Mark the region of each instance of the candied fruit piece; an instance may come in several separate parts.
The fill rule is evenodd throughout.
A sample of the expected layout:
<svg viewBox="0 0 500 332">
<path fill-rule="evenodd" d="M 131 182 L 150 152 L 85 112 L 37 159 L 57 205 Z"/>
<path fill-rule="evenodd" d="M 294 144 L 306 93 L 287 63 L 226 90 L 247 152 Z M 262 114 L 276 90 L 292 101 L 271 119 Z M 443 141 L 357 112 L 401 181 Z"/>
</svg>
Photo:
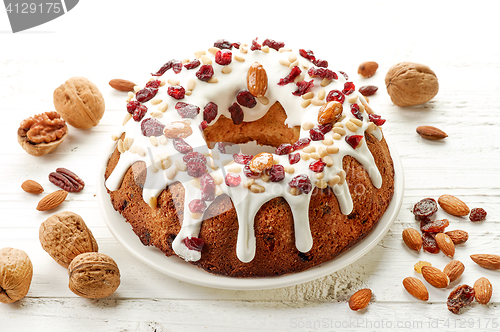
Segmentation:
<svg viewBox="0 0 500 332">
<path fill-rule="evenodd" d="M 242 109 L 237 103 L 233 103 L 228 109 L 231 115 L 231 118 L 233 122 L 233 124 L 238 125 L 242 123 L 244 118 L 244 114 Z"/>
<path fill-rule="evenodd" d="M 208 123 L 212 122 L 216 117 L 218 113 L 218 107 L 215 103 L 211 102 L 210 102 L 205 105 L 203 113 L 203 119 Z"/>
<path fill-rule="evenodd" d="M 144 119 L 141 123 L 141 131 L 143 135 L 147 137 L 154 136 L 160 136 L 163 134 L 163 130 L 165 126 L 164 124 L 157 120 L 153 118 L 146 118 L 148 119 Z"/>
<path fill-rule="evenodd" d="M 198 71 L 196 73 L 196 77 L 202 81 L 208 81 L 213 77 L 214 73 L 214 71 L 212 65 L 206 64 L 204 65 L 202 65 Z"/>
<path fill-rule="evenodd" d="M 199 199 L 193 199 L 190 203 L 189 201 L 188 207 L 191 213 L 202 213 L 204 212 L 206 208 L 206 204 L 203 200 Z"/>
<path fill-rule="evenodd" d="M 193 151 L 193 148 L 186 142 L 181 138 L 175 138 L 173 141 L 173 145 L 175 149 L 179 152 L 183 154 L 186 154 Z"/>
<path fill-rule="evenodd" d="M 232 52 L 226 49 L 225 49 L 217 51 L 215 57 L 215 61 L 217 64 L 225 66 L 230 64 L 232 60 Z"/>
<path fill-rule="evenodd" d="M 449 311 L 455 314 L 459 314 L 460 310 L 464 307 L 470 304 L 474 300 L 475 296 L 475 292 L 473 288 L 469 286 L 464 284 L 465 285 L 460 285 L 455 288 L 450 294 L 447 300 L 447 306 Z"/>
<path fill-rule="evenodd" d="M 199 113 L 200 109 L 197 105 L 190 104 L 183 102 L 177 102 L 175 106 L 175 108 L 180 116 L 183 118 L 195 118 Z"/>
<path fill-rule="evenodd" d="M 241 179 L 240 175 L 233 173 L 228 173 L 226 176 L 225 181 L 226 185 L 230 187 L 236 187 L 241 183 Z"/>
<path fill-rule="evenodd" d="M 278 182 L 282 181 L 285 177 L 285 175 L 284 166 L 280 165 L 281 164 L 277 164 L 270 167 L 268 173 L 269 173 L 270 181 L 273 182 Z"/>
<path fill-rule="evenodd" d="M 331 90 L 328 94 L 326 98 L 326 100 L 327 102 L 336 101 L 342 104 L 343 104 L 345 100 L 345 96 L 341 91 L 337 90 Z"/>
<path fill-rule="evenodd" d="M 236 99 L 238 103 L 242 106 L 249 108 L 252 108 L 256 106 L 257 102 L 256 98 L 247 90 L 242 90 L 237 93 Z"/>
<path fill-rule="evenodd" d="M 289 183 L 290 187 L 298 189 L 301 193 L 308 194 L 312 189 L 312 185 L 310 180 L 308 176 L 304 174 L 300 174 L 300 175 L 294 177 Z"/>
<path fill-rule="evenodd" d="M 419 221 L 428 219 L 438 211 L 438 206 L 436 201 L 432 198 L 426 198 L 419 201 L 419 202 L 414 205 L 413 212 L 415 219 Z"/>
<path fill-rule="evenodd" d="M 449 224 L 449 220 L 445 219 L 441 219 L 443 220 L 426 221 L 422 221 L 421 223 L 421 227 L 420 228 L 422 232 L 426 232 L 437 233 L 444 232 L 445 228 L 450 225 Z"/>
<path fill-rule="evenodd" d="M 185 237 L 182 242 L 184 243 L 189 250 L 199 251 L 201 252 L 205 243 L 204 242 L 202 239 L 195 237 Z"/>
<path fill-rule="evenodd" d="M 283 86 L 288 84 L 294 82 L 295 78 L 301 74 L 301 71 L 299 67 L 298 66 L 294 66 L 291 71 L 285 78 L 281 78 L 278 83 L 279 86 Z"/>
<path fill-rule="evenodd" d="M 486 217 L 487 213 L 483 208 L 473 208 L 470 213 L 469 218 L 472 222 L 475 222 L 484 221 Z"/>
<path fill-rule="evenodd" d="M 293 151 L 293 146 L 289 143 L 283 143 L 276 149 L 275 154 L 278 155 L 283 155 L 288 154 Z"/>
<path fill-rule="evenodd" d="M 167 90 L 168 95 L 175 99 L 179 100 L 184 98 L 185 96 L 185 89 L 181 86 L 178 85 L 174 86 L 169 86 Z"/>
</svg>

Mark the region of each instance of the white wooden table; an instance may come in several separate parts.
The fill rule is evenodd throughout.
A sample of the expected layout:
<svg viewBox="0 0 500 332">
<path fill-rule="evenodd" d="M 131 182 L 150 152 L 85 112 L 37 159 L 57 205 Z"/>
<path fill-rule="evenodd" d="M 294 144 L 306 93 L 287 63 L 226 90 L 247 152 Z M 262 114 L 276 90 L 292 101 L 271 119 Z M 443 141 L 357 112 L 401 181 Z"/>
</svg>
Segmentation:
<svg viewBox="0 0 500 332">
<path fill-rule="evenodd" d="M 221 331 L 400 330 L 416 329 L 429 330 L 500 330 L 500 273 L 479 268 L 468 256 L 475 253 L 500 253 L 500 48 L 493 33 L 499 32 L 492 1 L 458 4 L 427 2 L 406 5 L 399 1 L 339 2 L 335 1 L 285 2 L 254 1 L 239 5 L 234 2 L 108 1 L 87 0 L 81 2 L 65 16 L 22 33 L 12 34 L 5 13 L 0 9 L 0 129 L 3 140 L 0 165 L 0 247 L 15 247 L 27 252 L 34 264 L 34 276 L 28 296 L 16 303 L 0 305 L 0 331 Z M 169 59 L 188 57 L 220 38 L 249 43 L 254 37 L 280 39 L 293 48 L 308 48 L 329 61 L 331 66 L 348 72 L 358 85 L 373 84 L 381 88 L 370 100 L 375 110 L 388 120 L 384 127 L 385 135 L 397 148 L 403 164 L 406 187 L 402 209 L 390 231 L 374 249 L 355 263 L 327 277 L 304 284 L 273 290 L 233 291 L 200 287 L 167 277 L 134 258 L 113 237 L 100 214 L 95 194 L 102 142 L 108 141 L 115 125 L 122 120 L 125 95 L 111 89 L 106 83 L 114 77 L 142 82 L 148 74 Z M 411 212 L 413 204 L 425 197 L 437 198 L 442 194 L 457 195 L 471 207 L 482 207 L 489 213 L 485 222 L 475 223 L 440 212 L 438 216 L 451 219 L 449 228 L 469 231 L 469 242 L 458 247 L 455 256 L 467 266 L 464 275 L 446 289 L 429 288 L 430 300 L 424 303 L 407 294 L 401 283 L 406 276 L 417 276 L 412 265 L 423 259 L 442 269 L 450 259 L 441 254 L 415 253 L 406 248 L 400 236 L 404 228 L 417 225 Z M 81 215 L 96 237 L 101 251 L 116 259 L 122 275 L 120 288 L 109 298 L 98 300 L 79 298 L 69 290 L 66 270 L 53 261 L 41 247 L 38 238 L 38 226 L 50 215 L 67 209 Z M 106 100 L 106 113 L 98 126 L 86 131 L 70 127 L 70 136 L 55 152 L 40 158 L 29 156 L 16 142 L 16 131 L 21 120 L 37 113 L 53 110 L 52 95 L 54 89 L 72 76 L 85 76 L 98 85 Z M 441 90 L 432 101 L 420 106 L 401 108 L 393 105 L 384 86 L 385 74 L 390 66 L 401 61 L 419 62 L 430 66 L 438 76 Z M 24 193 L 19 186 L 28 178 L 39 181 L 49 192 L 56 189 L 46 178 L 56 167 L 65 167 L 79 174 L 87 183 L 82 193 L 71 195 L 56 211 L 38 212 L 35 208 L 40 197 Z M 453 315 L 446 309 L 446 298 L 454 286 L 464 283 L 471 285 L 481 276 L 489 277 L 494 289 L 491 303 L 485 306 L 474 303 L 460 315 Z M 360 312 L 351 311 L 346 302 L 351 294 L 364 287 L 372 289 L 374 296 L 368 308 Z M 414 132 L 418 125 L 433 125 L 445 131 L 450 137 L 438 142 L 424 140 Z M 366 60 L 375 60 L 381 65 L 375 76 L 367 80 L 356 76 L 357 65 Z"/>
</svg>

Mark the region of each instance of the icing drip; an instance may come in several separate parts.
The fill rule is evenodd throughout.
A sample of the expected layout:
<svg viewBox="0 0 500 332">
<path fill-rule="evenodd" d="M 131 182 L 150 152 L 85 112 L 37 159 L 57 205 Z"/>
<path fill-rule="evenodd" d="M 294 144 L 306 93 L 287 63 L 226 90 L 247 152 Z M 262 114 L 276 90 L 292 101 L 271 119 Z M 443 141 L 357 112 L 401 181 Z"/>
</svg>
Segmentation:
<svg viewBox="0 0 500 332">
<path fill-rule="evenodd" d="M 208 171 L 216 183 L 216 196 L 225 193 L 231 197 L 238 217 L 237 257 L 243 262 L 250 262 L 254 257 L 256 249 L 254 230 L 254 218 L 262 205 L 273 198 L 282 196 L 288 202 L 294 219 L 295 241 L 297 249 L 303 253 L 312 249 L 313 241 L 309 226 L 308 213 L 312 190 L 307 194 L 294 195 L 287 184 L 298 174 L 307 174 L 313 186 L 324 188 L 329 185 L 336 196 L 342 213 L 346 215 L 352 212 L 353 204 L 342 166 L 343 157 L 349 155 L 358 160 L 368 173 L 375 188 L 381 188 L 382 178 L 363 136 L 359 146 L 353 148 L 345 140 L 345 134 L 364 135 L 366 130 L 381 141 L 382 131 L 370 121 L 364 107 L 367 103 L 364 97 L 355 91 L 343 102 L 343 116 L 335 126 L 339 131 L 332 130 L 326 133 L 324 140 L 310 142 L 307 153 L 302 150 L 293 151 L 302 153 L 302 159 L 291 166 L 288 155 L 274 155 L 274 163 L 289 167 L 282 182 L 271 182 L 259 177 L 253 181 L 261 189 L 254 191 L 246 185 L 248 180 L 243 171 L 243 165 L 234 164 L 232 154 L 219 153 L 217 145 L 212 151 L 206 145 L 202 132 L 198 129 L 203 119 L 203 113 L 189 120 L 193 133 L 183 140 L 195 150 L 207 156 Z M 153 116 L 159 121 L 166 125 L 174 121 L 186 121 L 175 111 L 176 100 L 167 94 L 168 80 L 175 79 L 183 87 L 191 86 L 190 80 L 196 80 L 195 88 L 180 101 L 198 106 L 202 110 L 207 103 L 212 102 L 218 105 L 218 113 L 213 123 L 222 115 L 231 119 L 229 108 L 234 102 L 238 91 L 247 89 L 246 78 L 248 67 L 256 61 L 262 64 L 268 75 L 267 104 L 260 102 L 251 109 L 242 106 L 245 122 L 257 120 L 264 116 L 270 106 L 279 100 L 287 115 L 286 124 L 290 127 L 301 125 L 300 138 L 310 137 L 309 129 L 304 129 L 304 123 L 311 122 L 314 127 L 318 126 L 318 114 L 325 92 L 335 89 L 342 90 L 347 79 L 338 71 L 338 78 L 323 88 L 321 78 L 312 78 L 307 75 L 307 68 L 313 66 L 309 61 L 297 55 L 297 60 L 306 81 L 314 79 L 315 87 L 311 90 L 318 101 L 304 108 L 301 104 L 305 99 L 291 95 L 298 87 L 293 83 L 278 87 L 277 82 L 290 73 L 291 67 L 280 64 L 280 60 L 284 63 L 292 58 L 291 52 L 261 51 L 251 51 L 242 46 L 239 51 L 233 48 L 233 59 L 230 65 L 230 74 L 224 74 L 224 67 L 215 63 L 213 55 L 209 52 L 202 56 L 203 61 L 211 60 L 218 83 L 209 83 L 198 80 L 195 75 L 196 69 L 188 70 L 184 68 L 177 74 L 170 70 L 160 77 L 163 81 L 154 99 L 146 103 L 149 113 L 145 118 Z M 112 191 L 119 189 L 125 173 L 134 162 L 143 161 L 148 166 L 143 191 L 143 199 L 152 206 L 156 207 L 156 197 L 170 184 L 179 181 L 183 184 L 185 191 L 182 226 L 172 245 L 177 255 L 188 261 L 198 261 L 201 257 L 201 252 L 187 248 L 183 242 L 185 238 L 198 237 L 202 221 L 202 214 L 191 213 L 188 206 L 190 201 L 201 198 L 200 182 L 188 174 L 182 154 L 176 151 L 172 140 L 161 137 L 151 139 L 142 135 L 140 122 L 129 120 L 114 137 L 119 137 L 124 131 L 131 140 L 122 142 L 121 155 L 118 163 L 106 182 L 106 187 Z M 353 115 L 348 110 L 351 103 L 358 103 L 364 119 L 353 125 Z M 223 180 L 229 172 L 239 175 L 242 181 L 237 187 L 228 187 Z M 309 168 L 310 164 L 320 158 L 330 161 L 321 173 L 315 173 Z M 318 98 L 322 92 L 323 98 Z"/>
</svg>

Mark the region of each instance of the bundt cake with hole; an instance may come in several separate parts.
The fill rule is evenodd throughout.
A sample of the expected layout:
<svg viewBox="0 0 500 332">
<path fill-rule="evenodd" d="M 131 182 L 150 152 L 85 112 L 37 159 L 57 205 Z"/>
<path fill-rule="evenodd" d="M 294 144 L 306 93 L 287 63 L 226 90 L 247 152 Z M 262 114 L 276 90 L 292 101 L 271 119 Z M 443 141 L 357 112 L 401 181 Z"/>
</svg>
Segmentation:
<svg viewBox="0 0 500 332">
<path fill-rule="evenodd" d="M 386 121 L 372 111 L 366 99 L 358 92 L 346 73 L 331 69 L 327 61 L 320 59 L 310 50 L 293 51 L 280 42 L 256 39 L 247 45 L 218 39 L 212 47 L 195 52 L 192 58 L 184 60 L 170 60 L 153 73 L 147 83 L 129 94 L 123 124 L 112 137 L 117 145 L 109 159 L 105 173 L 105 183 L 114 209 L 122 215 L 145 246 L 154 246 L 169 256 L 175 255 L 211 273 L 235 277 L 267 277 L 299 272 L 333 259 L 368 235 L 386 210 L 394 193 L 394 169 L 389 150 L 380 127 Z"/>
</svg>

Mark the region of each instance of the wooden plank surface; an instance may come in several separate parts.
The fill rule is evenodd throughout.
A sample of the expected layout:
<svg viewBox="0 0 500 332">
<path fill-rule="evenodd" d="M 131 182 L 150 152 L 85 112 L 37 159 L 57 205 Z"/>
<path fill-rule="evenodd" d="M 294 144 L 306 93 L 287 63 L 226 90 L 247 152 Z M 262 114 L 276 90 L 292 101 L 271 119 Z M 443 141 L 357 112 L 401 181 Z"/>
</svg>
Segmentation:
<svg viewBox="0 0 500 332">
<path fill-rule="evenodd" d="M 498 31 L 491 1 L 478 2 L 477 6 L 421 1 L 417 5 L 395 1 L 366 1 L 342 3 L 330 1 L 274 3 L 255 0 L 242 11 L 224 0 L 215 8 L 204 9 L 205 2 L 193 1 L 182 5 L 179 15 L 173 15 L 166 2 L 84 1 L 63 17 L 23 33 L 11 34 L 5 17 L 0 16 L 0 104 L 2 143 L 0 166 L 0 247 L 11 246 L 25 250 L 32 260 L 35 273 L 27 298 L 13 304 L 0 306 L 0 331 L 86 331 L 90 329 L 112 331 L 263 331 L 407 330 L 412 327 L 427 330 L 499 330 L 500 274 L 476 266 L 468 257 L 475 253 L 500 253 L 500 48 L 487 31 Z M 353 264 L 329 276 L 304 284 L 271 290 L 235 291 L 206 288 L 175 280 L 152 269 L 129 254 L 110 233 L 99 211 L 96 195 L 97 176 L 103 145 L 121 122 L 125 95 L 112 90 L 106 83 L 114 77 L 142 82 L 147 74 L 173 57 L 192 57 L 193 52 L 206 47 L 219 38 L 249 42 L 255 37 L 282 40 L 293 47 L 309 48 L 331 62 L 329 67 L 347 71 L 358 85 L 375 84 L 380 89 L 370 100 L 375 110 L 388 120 L 383 132 L 397 150 L 404 168 L 405 194 L 401 211 L 388 233 L 375 248 Z M 107 299 L 91 300 L 79 298 L 69 290 L 67 273 L 44 252 L 38 240 L 39 224 L 54 212 L 42 213 L 34 210 L 39 198 L 22 192 L 19 185 L 28 178 L 39 181 L 48 191 L 56 188 L 46 178 L 57 166 L 72 169 L 86 181 L 85 191 L 70 197 L 58 211 L 70 210 L 81 215 L 93 232 L 102 251 L 115 259 L 122 273 L 122 283 L 117 292 Z M 440 212 L 438 217 L 450 219 L 450 228 L 469 231 L 469 242 L 457 247 L 456 257 L 466 265 L 465 275 L 445 289 L 429 287 L 430 301 L 423 303 L 406 293 L 401 283 L 406 276 L 416 276 L 412 265 L 423 259 L 442 269 L 450 259 L 441 254 L 413 253 L 401 241 L 402 229 L 418 226 L 411 212 L 413 205 L 424 197 L 438 197 L 444 193 L 456 195 L 471 207 L 484 207 L 488 213 L 487 221 L 476 223 Z M 70 137 L 53 153 L 42 158 L 28 156 L 16 142 L 15 133 L 20 121 L 28 116 L 53 109 L 52 94 L 54 89 L 72 76 L 85 76 L 98 85 L 106 99 L 106 113 L 98 126 L 87 131 L 70 128 Z M 431 102 L 418 106 L 401 108 L 393 105 L 385 90 L 384 77 L 390 66 L 402 60 L 427 64 L 436 72 L 440 85 L 440 92 Z M 446 299 L 453 286 L 464 283 L 471 285 L 481 276 L 487 276 L 493 284 L 494 291 L 491 303 L 485 307 L 475 303 L 460 315 L 453 315 L 446 308 Z M 346 302 L 353 292 L 364 287 L 372 288 L 374 297 L 369 307 L 361 312 L 351 312 Z M 442 142 L 427 141 L 416 135 L 415 128 L 420 125 L 435 125 L 450 136 Z M 380 63 L 378 73 L 370 79 L 362 79 L 355 74 L 358 64 L 369 59 Z"/>
</svg>

